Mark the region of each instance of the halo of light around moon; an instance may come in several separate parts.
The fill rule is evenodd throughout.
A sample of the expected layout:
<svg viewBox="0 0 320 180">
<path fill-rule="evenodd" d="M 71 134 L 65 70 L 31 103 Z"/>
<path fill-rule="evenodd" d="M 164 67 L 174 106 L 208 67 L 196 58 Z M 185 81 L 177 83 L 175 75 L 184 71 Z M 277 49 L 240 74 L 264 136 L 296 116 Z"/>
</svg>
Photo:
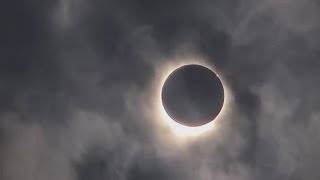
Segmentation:
<svg viewBox="0 0 320 180">
<path fill-rule="evenodd" d="M 154 114 L 159 121 L 162 125 L 167 126 L 171 129 L 173 133 L 180 137 L 188 137 L 192 136 L 192 137 L 200 135 L 207 134 L 213 131 L 216 126 L 216 123 L 220 122 L 220 121 L 227 113 L 227 108 L 225 108 L 229 105 L 231 98 L 230 93 L 228 87 L 223 78 L 223 77 L 219 76 L 219 72 L 210 64 L 204 61 L 197 58 L 178 58 L 180 59 L 184 59 L 183 61 L 175 60 L 172 62 L 167 63 L 162 65 L 157 74 L 155 87 L 156 96 L 154 101 L 155 105 Z M 176 69 L 183 66 L 187 65 L 190 64 L 196 64 L 207 67 L 209 69 L 215 72 L 220 79 L 223 85 L 224 89 L 224 103 L 220 112 L 215 120 L 203 125 L 199 126 L 192 127 L 183 125 L 177 122 L 170 117 L 163 106 L 161 96 L 162 92 L 162 88 L 168 76 Z"/>
<path fill-rule="evenodd" d="M 224 97 L 224 93 L 223 86 L 218 76 L 211 70 L 203 66 L 196 64 L 190 64 L 178 68 L 173 71 L 167 78 L 162 88 L 162 92 L 161 96 L 163 105 L 165 110 L 172 119 L 180 124 L 191 127 L 196 127 L 204 125 L 212 121 L 220 112 L 223 105 Z"/>
</svg>

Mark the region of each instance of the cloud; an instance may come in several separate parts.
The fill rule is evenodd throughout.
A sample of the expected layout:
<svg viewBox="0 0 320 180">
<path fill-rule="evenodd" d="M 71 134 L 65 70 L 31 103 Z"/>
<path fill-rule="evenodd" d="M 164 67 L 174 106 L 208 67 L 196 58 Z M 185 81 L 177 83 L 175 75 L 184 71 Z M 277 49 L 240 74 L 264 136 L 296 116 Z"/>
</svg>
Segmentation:
<svg viewBox="0 0 320 180">
<path fill-rule="evenodd" d="M 57 2 L 42 1 L 16 4 L 8 2 L 0 10 L 6 22 L 0 31 L 4 36 L 0 66 L 0 175 L 3 180 L 34 179 L 92 180 L 105 179 L 217 179 L 221 180 L 244 179 L 319 179 L 317 153 L 319 149 L 319 116 L 318 79 L 319 39 L 318 4 L 314 1 L 274 0 L 232 2 L 228 1 L 138 1 L 62 0 Z M 184 61 L 188 57 L 198 57 L 215 67 L 228 85 L 232 99 L 228 112 L 211 133 L 200 138 L 179 138 L 156 116 L 154 97 L 159 75 L 168 63 Z"/>
</svg>

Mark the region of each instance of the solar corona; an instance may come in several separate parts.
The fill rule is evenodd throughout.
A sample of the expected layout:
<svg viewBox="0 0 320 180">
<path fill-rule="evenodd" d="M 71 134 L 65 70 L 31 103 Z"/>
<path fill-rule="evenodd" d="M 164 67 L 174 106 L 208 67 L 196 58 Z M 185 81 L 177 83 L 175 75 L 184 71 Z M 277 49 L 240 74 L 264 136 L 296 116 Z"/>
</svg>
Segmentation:
<svg viewBox="0 0 320 180">
<path fill-rule="evenodd" d="M 169 66 L 169 67 L 162 78 L 160 86 L 159 99 L 159 103 L 158 107 L 162 118 L 173 130 L 178 136 L 193 136 L 198 135 L 213 129 L 214 125 L 214 120 L 219 118 L 223 114 L 225 101 L 226 101 L 226 93 L 222 81 L 218 75 L 207 65 L 199 63 L 186 63 L 175 66 Z"/>
</svg>

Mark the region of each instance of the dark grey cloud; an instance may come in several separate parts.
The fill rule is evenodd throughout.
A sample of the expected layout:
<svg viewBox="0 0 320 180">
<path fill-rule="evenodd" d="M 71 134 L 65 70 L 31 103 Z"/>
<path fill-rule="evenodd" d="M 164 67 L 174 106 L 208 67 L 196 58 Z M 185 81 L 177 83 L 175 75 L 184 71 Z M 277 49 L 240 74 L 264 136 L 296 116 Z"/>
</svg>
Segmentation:
<svg viewBox="0 0 320 180">
<path fill-rule="evenodd" d="M 319 179 L 320 175 L 316 168 L 320 165 L 318 155 L 319 149 L 320 105 L 318 80 L 320 63 L 319 2 L 312 0 L 300 1 L 296 0 L 226 1 L 179 1 L 149 1 L 141 0 L 129 1 L 75 0 L 41 1 L 32 0 L 27 2 L 17 1 L 4 1 L 0 7 L 0 118 L 0 179 L 9 180 L 60 179 L 64 180 L 137 179 L 217 179 L 221 180 L 242 179 L 286 179 L 290 180 Z M 188 56 L 202 57 L 216 68 L 227 84 L 232 98 L 228 112 L 210 135 L 198 138 L 178 138 L 161 122 L 154 111 L 154 96 L 159 74 L 168 63 L 183 61 Z"/>
</svg>

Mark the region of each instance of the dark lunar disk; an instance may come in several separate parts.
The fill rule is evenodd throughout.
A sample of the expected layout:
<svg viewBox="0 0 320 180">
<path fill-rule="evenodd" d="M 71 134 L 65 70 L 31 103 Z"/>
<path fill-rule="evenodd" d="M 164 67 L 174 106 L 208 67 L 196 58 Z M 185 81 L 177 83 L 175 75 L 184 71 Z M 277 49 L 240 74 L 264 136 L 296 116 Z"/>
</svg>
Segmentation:
<svg viewBox="0 0 320 180">
<path fill-rule="evenodd" d="M 191 64 L 183 66 L 177 69 L 170 74 L 166 80 L 162 88 L 162 92 L 161 96 L 163 105 L 165 110 L 172 119 L 180 124 L 192 127 L 200 126 L 208 123 L 215 119 L 221 110 L 223 105 L 224 99 L 224 91 L 223 86 L 218 76 L 212 71 L 204 66 Z"/>
</svg>

